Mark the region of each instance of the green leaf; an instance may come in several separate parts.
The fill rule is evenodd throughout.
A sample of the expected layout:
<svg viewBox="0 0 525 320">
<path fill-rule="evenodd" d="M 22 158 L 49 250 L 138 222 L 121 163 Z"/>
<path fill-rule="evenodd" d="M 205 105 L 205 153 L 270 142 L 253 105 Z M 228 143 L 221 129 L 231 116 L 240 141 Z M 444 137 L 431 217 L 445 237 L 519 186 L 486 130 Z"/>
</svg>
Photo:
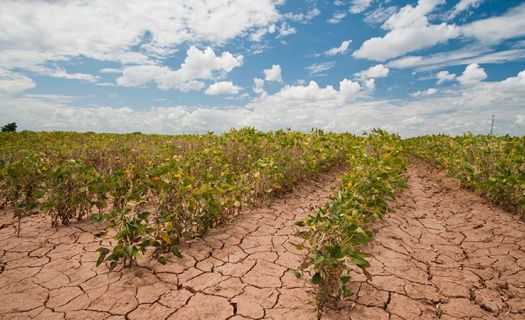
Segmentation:
<svg viewBox="0 0 525 320">
<path fill-rule="evenodd" d="M 321 276 L 319 272 L 316 272 L 312 277 L 311 279 L 311 283 L 315 285 L 319 285 L 320 284 L 322 280 Z"/>
<path fill-rule="evenodd" d="M 317 252 L 314 262 L 315 264 L 319 264 L 325 260 L 325 257 L 319 252 Z"/>
<path fill-rule="evenodd" d="M 108 232 L 106 231 L 108 230 L 102 230 L 97 232 L 93 235 L 96 237 L 101 237 L 106 236 Z"/>
<path fill-rule="evenodd" d="M 301 220 L 302 221 L 299 221 L 295 222 L 295 225 L 300 227 L 304 227 L 305 226 L 305 222 Z"/>
<path fill-rule="evenodd" d="M 298 244 L 290 242 L 288 242 L 298 250 L 304 250 L 305 248 L 306 247 L 302 244 Z"/>
<path fill-rule="evenodd" d="M 348 286 L 343 286 L 341 289 L 341 294 L 342 298 L 346 298 L 351 296 L 353 293 L 351 289 L 352 288 L 346 287 Z"/>
<path fill-rule="evenodd" d="M 327 250 L 332 258 L 336 259 L 340 259 L 344 257 L 343 253 L 342 252 L 341 247 L 340 245 L 336 245 L 334 246 L 328 247 Z"/>
<path fill-rule="evenodd" d="M 117 265 L 117 261 L 111 261 L 108 273 L 110 273 L 114 270 Z"/>
<path fill-rule="evenodd" d="M 163 256 L 159 256 L 157 259 L 157 261 L 163 265 L 164 265 L 171 261 L 171 259 L 170 261 L 167 257 Z"/>
<path fill-rule="evenodd" d="M 180 259 L 184 258 L 183 257 L 181 253 L 176 247 L 172 247 L 172 252 L 174 256 Z"/>
<path fill-rule="evenodd" d="M 354 254 L 351 259 L 354 264 L 361 268 L 368 268 L 370 265 L 368 261 L 364 259 L 365 258 L 360 255 L 356 254 Z"/>
<path fill-rule="evenodd" d="M 110 251 L 109 249 L 101 247 L 95 251 L 99 253 L 99 255 L 96 264 L 97 267 L 104 261 L 107 255 Z"/>
<path fill-rule="evenodd" d="M 349 275 L 344 275 L 340 277 L 340 281 L 343 286 L 346 285 L 351 278 Z"/>
</svg>

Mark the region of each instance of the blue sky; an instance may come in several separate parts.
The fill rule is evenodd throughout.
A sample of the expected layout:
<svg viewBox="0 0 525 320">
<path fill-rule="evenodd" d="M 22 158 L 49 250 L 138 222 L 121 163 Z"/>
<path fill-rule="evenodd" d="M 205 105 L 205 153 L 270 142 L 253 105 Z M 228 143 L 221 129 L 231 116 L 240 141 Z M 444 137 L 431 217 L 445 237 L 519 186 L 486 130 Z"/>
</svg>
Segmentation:
<svg viewBox="0 0 525 320">
<path fill-rule="evenodd" d="M 214 131 L 220 132 L 233 127 L 252 126 L 265 130 L 289 127 L 298 130 L 317 128 L 358 133 L 378 126 L 409 136 L 440 132 L 454 134 L 466 132 L 488 133 L 492 113 L 496 115 L 496 134 L 525 135 L 525 1 L 515 0 L 350 0 L 286 1 L 282 0 L 118 1 L 89 0 L 55 1 L 7 1 L 0 2 L 0 123 L 16 121 L 22 129 L 115 132 L 181 133 Z"/>
</svg>

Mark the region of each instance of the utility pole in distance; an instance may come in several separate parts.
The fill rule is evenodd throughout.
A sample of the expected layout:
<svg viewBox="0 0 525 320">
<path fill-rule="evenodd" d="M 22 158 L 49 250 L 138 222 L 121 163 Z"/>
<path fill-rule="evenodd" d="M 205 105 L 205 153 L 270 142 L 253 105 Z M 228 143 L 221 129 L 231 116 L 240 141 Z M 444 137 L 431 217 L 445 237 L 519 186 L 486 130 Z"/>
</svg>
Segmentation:
<svg viewBox="0 0 525 320">
<path fill-rule="evenodd" d="M 490 132 L 490 136 L 494 135 L 493 134 L 493 130 L 494 122 L 495 115 L 492 115 L 491 127 Z"/>
</svg>

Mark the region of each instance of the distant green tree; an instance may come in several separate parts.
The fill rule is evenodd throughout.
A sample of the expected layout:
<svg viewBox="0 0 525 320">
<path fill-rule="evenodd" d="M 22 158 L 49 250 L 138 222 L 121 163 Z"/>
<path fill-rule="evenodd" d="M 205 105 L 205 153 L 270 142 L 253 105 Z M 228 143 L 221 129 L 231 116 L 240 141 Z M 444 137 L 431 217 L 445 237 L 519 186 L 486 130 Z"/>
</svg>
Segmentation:
<svg viewBox="0 0 525 320">
<path fill-rule="evenodd" d="M 11 122 L 13 123 L 9 123 L 2 127 L 1 131 L 4 132 L 16 132 L 17 126 L 16 122 Z"/>
</svg>

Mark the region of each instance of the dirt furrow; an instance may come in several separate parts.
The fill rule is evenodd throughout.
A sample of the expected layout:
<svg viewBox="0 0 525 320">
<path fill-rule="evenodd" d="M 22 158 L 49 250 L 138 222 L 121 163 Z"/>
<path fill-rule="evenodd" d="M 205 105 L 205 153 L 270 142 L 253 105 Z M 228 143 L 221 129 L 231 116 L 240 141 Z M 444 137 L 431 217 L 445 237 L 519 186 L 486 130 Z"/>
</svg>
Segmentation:
<svg viewBox="0 0 525 320">
<path fill-rule="evenodd" d="M 301 242 L 292 236 L 295 222 L 316 207 L 328 201 L 338 183 L 341 171 L 335 170 L 314 181 L 307 181 L 295 191 L 278 200 L 269 208 L 255 209 L 235 219 L 232 224 L 212 230 L 205 238 L 191 241 L 180 248 L 185 257 L 163 266 L 153 261 L 139 261 L 141 267 L 114 272 L 108 275 L 105 267 L 96 268 L 94 263 L 97 257 L 95 250 L 102 244 L 110 244 L 111 239 L 98 240 L 91 234 L 98 226 L 86 222 L 56 229 L 50 229 L 48 220 L 42 215 L 32 216 L 23 223 L 21 239 L 14 237 L 12 228 L 0 229 L 0 260 L 6 263 L 0 277 L 0 319 L 241 319 L 316 319 L 312 287 L 304 280 L 297 280 L 291 271 L 297 268 L 304 255 L 289 244 L 290 240 Z"/>
<path fill-rule="evenodd" d="M 376 232 L 375 240 L 368 250 L 372 255 L 370 272 L 374 280 L 368 284 L 361 275 L 354 277 L 354 290 L 358 294 L 340 310 L 330 312 L 323 318 L 330 319 L 477 319 L 525 319 L 525 225 L 509 213 L 497 208 L 471 192 L 461 188 L 451 179 L 422 161 L 413 160 L 408 172 L 409 187 L 393 204 L 396 210 L 382 221 L 374 225 Z"/>
<path fill-rule="evenodd" d="M 163 266 L 155 262 L 141 261 L 141 267 L 123 270 L 107 275 L 105 267 L 95 268 L 96 250 L 101 244 L 108 244 L 112 239 L 98 240 L 90 233 L 98 228 L 95 224 L 83 223 L 57 229 L 50 229 L 44 216 L 34 216 L 24 221 L 22 238 L 15 238 L 10 228 L 0 229 L 0 260 L 6 263 L 0 279 L 0 319 L 316 319 L 313 289 L 305 280 L 297 280 L 290 270 L 296 269 L 304 254 L 289 244 L 290 240 L 298 242 L 292 235 L 294 231 L 293 223 L 316 207 L 328 201 L 338 183 L 339 171 L 333 171 L 316 181 L 306 182 L 294 192 L 276 201 L 272 207 L 253 210 L 239 217 L 229 225 L 213 230 L 203 239 L 195 239 L 181 247 L 185 257 Z M 463 189 L 442 173 L 415 159 L 408 171 L 409 188 L 392 204 L 396 210 L 382 221 L 375 224 L 376 238 L 369 248 L 373 281 L 368 283 L 362 274 L 355 274 L 352 280 L 356 295 L 338 309 L 327 312 L 322 319 L 523 319 L 525 312 L 525 225 L 508 213 L 491 205 L 486 201 Z"/>
</svg>

